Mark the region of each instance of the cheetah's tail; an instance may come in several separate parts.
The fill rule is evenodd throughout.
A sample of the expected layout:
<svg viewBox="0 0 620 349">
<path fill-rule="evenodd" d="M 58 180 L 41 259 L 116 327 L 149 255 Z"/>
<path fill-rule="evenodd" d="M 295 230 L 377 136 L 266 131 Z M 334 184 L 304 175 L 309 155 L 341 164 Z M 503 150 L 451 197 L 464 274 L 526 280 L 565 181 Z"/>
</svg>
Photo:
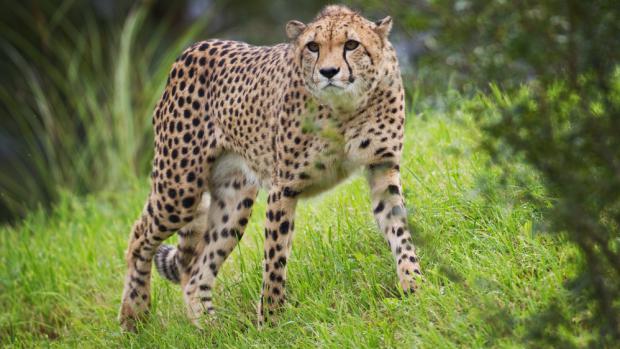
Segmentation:
<svg viewBox="0 0 620 349">
<path fill-rule="evenodd" d="M 177 249 L 170 245 L 162 244 L 156 252 L 154 259 L 155 264 L 156 268 L 161 276 L 165 278 L 174 283 L 180 283 L 180 276 L 178 262 L 178 258 Z"/>
</svg>

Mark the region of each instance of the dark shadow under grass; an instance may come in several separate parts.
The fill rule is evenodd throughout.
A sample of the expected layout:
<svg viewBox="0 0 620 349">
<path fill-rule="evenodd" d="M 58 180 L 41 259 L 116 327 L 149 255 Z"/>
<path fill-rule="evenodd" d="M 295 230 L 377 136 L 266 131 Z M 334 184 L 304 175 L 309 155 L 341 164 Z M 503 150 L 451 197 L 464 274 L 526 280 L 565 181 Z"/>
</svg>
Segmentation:
<svg viewBox="0 0 620 349">
<path fill-rule="evenodd" d="M 376 229 L 369 207 L 368 191 L 362 176 L 357 176 L 335 190 L 299 205 L 296 234 L 288 275 L 289 302 L 276 325 L 259 330 L 254 323 L 261 278 L 262 235 L 265 195 L 260 196 L 245 237 L 220 274 L 214 296 L 218 317 L 201 332 L 187 321 L 179 287 L 154 276 L 152 314 L 136 334 L 122 334 L 116 321 L 124 270 L 123 253 L 131 224 L 141 210 L 149 184 L 143 180 L 133 180 L 124 192 L 102 193 L 79 199 L 66 192 L 52 214 L 33 213 L 17 226 L 0 228 L 0 342 L 7 347 L 66 346 L 95 347 L 278 347 L 413 347 L 436 348 L 484 347 L 518 347 L 528 332 L 529 319 L 552 302 L 568 310 L 571 302 L 561 283 L 574 274 L 575 250 L 547 236 L 535 233 L 537 210 L 519 199 L 521 190 L 539 191 L 534 180 L 531 188 L 495 189 L 496 173 L 475 150 L 478 134 L 469 116 L 457 113 L 449 117 L 438 114 L 409 117 L 402 174 L 409 214 L 424 273 L 424 281 L 416 295 L 405 297 L 399 292 L 395 266 L 385 242 Z M 575 343 L 583 343 L 590 335 L 586 330 L 573 334 Z M 480 191 L 479 179 L 484 179 L 487 190 Z"/>
</svg>

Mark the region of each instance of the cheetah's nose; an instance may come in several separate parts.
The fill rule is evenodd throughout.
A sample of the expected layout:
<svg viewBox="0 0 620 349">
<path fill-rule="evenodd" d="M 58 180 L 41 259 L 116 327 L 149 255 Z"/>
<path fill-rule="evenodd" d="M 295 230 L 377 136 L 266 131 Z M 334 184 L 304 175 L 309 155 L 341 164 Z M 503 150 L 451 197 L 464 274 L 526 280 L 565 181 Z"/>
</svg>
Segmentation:
<svg viewBox="0 0 620 349">
<path fill-rule="evenodd" d="M 330 79 L 337 74 L 341 70 L 338 68 L 331 67 L 327 68 L 323 68 L 319 70 L 320 74 L 324 76 L 329 79 Z"/>
</svg>

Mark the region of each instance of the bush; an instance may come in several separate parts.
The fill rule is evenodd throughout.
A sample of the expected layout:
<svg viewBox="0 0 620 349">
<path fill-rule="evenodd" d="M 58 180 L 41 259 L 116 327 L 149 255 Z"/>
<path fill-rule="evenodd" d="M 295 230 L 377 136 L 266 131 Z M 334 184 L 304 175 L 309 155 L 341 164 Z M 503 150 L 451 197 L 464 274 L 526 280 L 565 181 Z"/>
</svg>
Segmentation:
<svg viewBox="0 0 620 349">
<path fill-rule="evenodd" d="M 515 159 L 523 160 L 540 174 L 553 203 L 544 214 L 549 230 L 567 236 L 570 242 L 578 246 L 584 257 L 580 275 L 566 284 L 575 293 L 576 307 L 590 324 L 599 331 L 599 337 L 593 346 L 610 346 L 620 340 L 620 136 L 620 68 L 616 67 L 603 81 L 596 80 L 594 73 L 581 75 L 574 86 L 562 80 L 546 85 L 533 83 L 520 89 L 512 95 L 494 89 L 492 96 L 484 97 L 494 112 L 486 117 L 484 146 L 494 157 L 495 162 L 508 168 Z M 571 326 L 571 322 L 551 307 L 539 326 L 535 327 L 532 336 L 533 340 L 552 340 L 554 344 L 566 346 L 558 327 Z M 512 181 L 519 182 L 519 178 L 512 177 Z M 554 330 L 544 330 L 548 325 Z"/>
</svg>

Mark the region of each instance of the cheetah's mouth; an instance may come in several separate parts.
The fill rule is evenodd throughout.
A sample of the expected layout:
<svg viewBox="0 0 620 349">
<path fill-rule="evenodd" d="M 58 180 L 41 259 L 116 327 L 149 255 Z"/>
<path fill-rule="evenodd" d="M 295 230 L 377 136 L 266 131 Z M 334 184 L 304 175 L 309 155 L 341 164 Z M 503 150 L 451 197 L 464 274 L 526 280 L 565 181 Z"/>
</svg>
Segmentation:
<svg viewBox="0 0 620 349">
<path fill-rule="evenodd" d="M 337 85 L 332 83 L 333 82 L 329 82 L 326 86 L 323 87 L 323 89 L 333 88 L 338 89 L 344 89 L 344 87 L 340 86 Z"/>
<path fill-rule="evenodd" d="M 349 84 L 343 81 L 331 80 L 327 80 L 329 81 L 324 81 L 318 85 L 321 90 L 346 90 Z"/>
</svg>

